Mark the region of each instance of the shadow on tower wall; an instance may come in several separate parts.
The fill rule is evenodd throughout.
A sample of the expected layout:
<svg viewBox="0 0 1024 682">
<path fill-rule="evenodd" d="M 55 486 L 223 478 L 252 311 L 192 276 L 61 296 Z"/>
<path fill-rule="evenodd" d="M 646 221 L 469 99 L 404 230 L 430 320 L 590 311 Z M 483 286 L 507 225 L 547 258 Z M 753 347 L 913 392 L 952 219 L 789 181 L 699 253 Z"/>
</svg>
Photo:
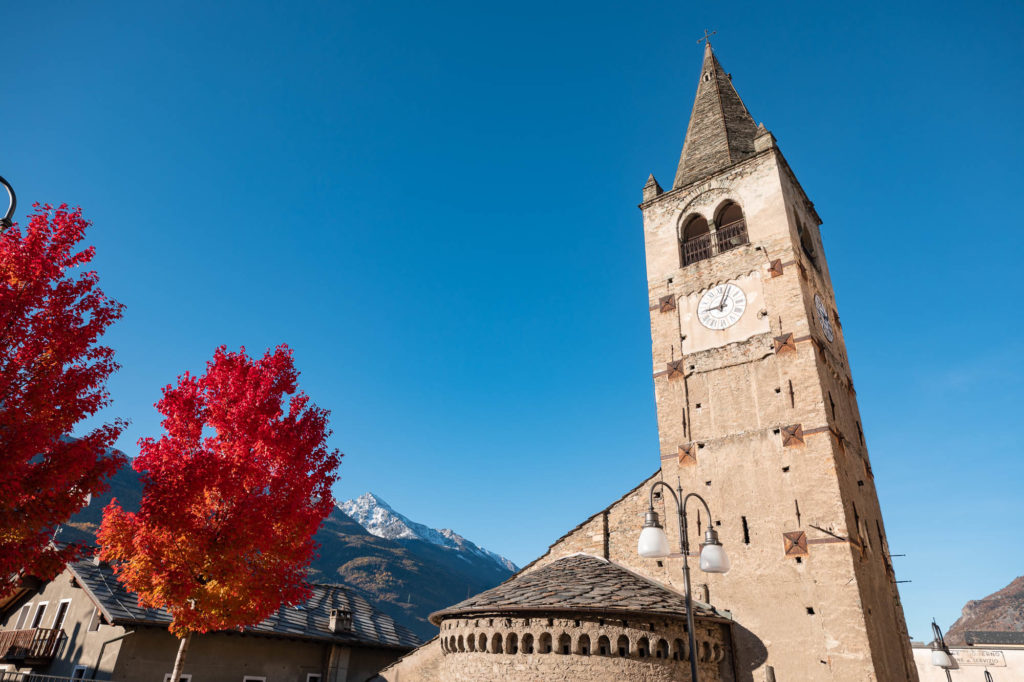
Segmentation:
<svg viewBox="0 0 1024 682">
<path fill-rule="evenodd" d="M 754 633 L 737 623 L 733 623 L 731 629 L 733 660 L 736 682 L 754 682 L 754 672 L 763 666 L 767 660 L 767 650 L 764 644 Z"/>
</svg>

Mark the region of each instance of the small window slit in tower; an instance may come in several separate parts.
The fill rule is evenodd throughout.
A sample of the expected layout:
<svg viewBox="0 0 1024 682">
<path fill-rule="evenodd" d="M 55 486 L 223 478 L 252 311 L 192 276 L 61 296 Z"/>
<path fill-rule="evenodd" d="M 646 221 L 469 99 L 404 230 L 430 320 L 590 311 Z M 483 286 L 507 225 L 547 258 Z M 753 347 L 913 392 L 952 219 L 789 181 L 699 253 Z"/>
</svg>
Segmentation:
<svg viewBox="0 0 1024 682">
<path fill-rule="evenodd" d="M 792 380 L 788 380 L 789 395 L 791 403 L 791 407 L 795 407 L 795 393 Z"/>
<path fill-rule="evenodd" d="M 836 418 L 836 405 L 834 401 L 830 392 L 828 392 L 828 397 L 829 401 L 833 420 L 837 419 Z"/>
<path fill-rule="evenodd" d="M 807 609 L 806 610 L 808 615 L 814 615 L 815 613 L 814 608 L 809 606 L 805 608 Z"/>
<path fill-rule="evenodd" d="M 790 466 L 785 466 L 781 468 L 783 473 L 788 473 L 790 470 Z"/>
<path fill-rule="evenodd" d="M 702 405 L 701 403 L 696 403 L 695 407 L 697 408 L 695 409 L 701 409 Z"/>
<path fill-rule="evenodd" d="M 776 387 L 774 390 L 776 394 L 780 394 L 781 392 L 781 387 Z"/>
<path fill-rule="evenodd" d="M 796 557 L 796 563 L 802 563 L 802 557 Z"/>
<path fill-rule="evenodd" d="M 796 518 L 797 520 L 797 525 L 800 526 L 800 522 L 801 516 L 799 507 L 798 500 L 794 500 Z"/>
<path fill-rule="evenodd" d="M 706 481 L 705 485 L 709 487 L 711 486 L 712 482 L 713 481 L 709 480 L 707 481 Z"/>
<path fill-rule="evenodd" d="M 743 539 L 744 544 L 750 544 L 750 538 L 747 517 L 743 516 L 741 518 L 742 521 Z"/>
</svg>

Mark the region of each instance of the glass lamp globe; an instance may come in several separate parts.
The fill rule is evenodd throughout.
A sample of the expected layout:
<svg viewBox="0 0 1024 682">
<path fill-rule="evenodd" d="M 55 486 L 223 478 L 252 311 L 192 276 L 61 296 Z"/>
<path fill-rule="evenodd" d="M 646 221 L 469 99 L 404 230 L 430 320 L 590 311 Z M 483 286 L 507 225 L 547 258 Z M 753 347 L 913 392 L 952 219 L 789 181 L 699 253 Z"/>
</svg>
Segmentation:
<svg viewBox="0 0 1024 682">
<path fill-rule="evenodd" d="M 931 661 L 934 666 L 945 668 L 950 668 L 954 666 L 954 662 L 948 653 L 940 649 L 936 649 L 931 652 Z"/>
<path fill-rule="evenodd" d="M 705 544 L 700 553 L 700 569 L 705 572 L 710 573 L 725 573 L 729 571 L 731 563 L 722 545 L 720 544 Z"/>
<path fill-rule="evenodd" d="M 650 558 L 663 558 L 669 556 L 669 542 L 666 534 L 664 530 L 657 526 L 645 526 L 641 532 L 638 543 L 638 552 L 641 557 Z"/>
</svg>

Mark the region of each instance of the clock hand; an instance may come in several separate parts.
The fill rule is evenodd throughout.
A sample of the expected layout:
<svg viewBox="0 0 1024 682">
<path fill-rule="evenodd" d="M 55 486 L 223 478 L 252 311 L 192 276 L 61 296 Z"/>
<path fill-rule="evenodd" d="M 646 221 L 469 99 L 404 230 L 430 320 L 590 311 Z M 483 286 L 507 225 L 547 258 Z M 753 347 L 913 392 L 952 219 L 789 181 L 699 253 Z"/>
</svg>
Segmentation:
<svg viewBox="0 0 1024 682">
<path fill-rule="evenodd" d="M 725 304 L 727 300 L 727 293 L 729 288 L 728 284 L 723 292 L 723 294 L 719 306 L 717 306 L 720 312 L 724 310 Z"/>
</svg>

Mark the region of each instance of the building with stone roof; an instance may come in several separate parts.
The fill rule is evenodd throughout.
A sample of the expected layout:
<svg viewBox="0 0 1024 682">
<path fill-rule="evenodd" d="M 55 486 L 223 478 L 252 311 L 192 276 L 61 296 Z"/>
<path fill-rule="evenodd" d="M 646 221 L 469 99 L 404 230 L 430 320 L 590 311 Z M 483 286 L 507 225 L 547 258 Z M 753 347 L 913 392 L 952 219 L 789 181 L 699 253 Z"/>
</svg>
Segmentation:
<svg viewBox="0 0 1024 682">
<path fill-rule="evenodd" d="M 29 673 L 75 679 L 126 680 L 161 680 L 171 672 L 179 641 L 167 631 L 172 618 L 165 610 L 139 607 L 137 597 L 118 581 L 109 565 L 85 561 L 72 564 L 53 580 L 22 591 L 0 611 L 0 671 Z M 421 643 L 418 637 L 343 585 L 316 585 L 309 600 L 293 607 L 283 607 L 261 623 L 238 632 L 211 633 L 194 636 L 186 661 L 183 680 L 199 682 L 332 682 L 368 680 L 380 669 Z M 19 678 L 11 674 L 0 679 L 18 682 Z"/>
<path fill-rule="evenodd" d="M 535 571 L 520 574 L 501 585 L 431 615 L 431 621 L 440 626 L 441 661 L 438 679 L 499 679 L 676 680 L 688 672 L 685 602 L 680 594 L 609 560 L 585 554 L 575 554 L 556 560 Z M 729 651 L 730 616 L 706 604 L 696 603 L 696 651 L 705 680 L 733 679 Z M 520 654 L 536 657 L 528 670 L 521 670 Z"/>
<path fill-rule="evenodd" d="M 387 681 L 465 680 L 690 679 L 689 666 L 677 665 L 676 658 L 697 657 L 701 680 L 897 682 L 918 680 L 893 569 L 820 228 L 822 221 L 768 129 L 754 120 L 708 42 L 705 50 L 682 152 L 672 186 L 666 191 L 651 174 L 642 190 L 643 237 L 645 241 L 659 452 L 650 454 L 654 474 L 554 542 L 544 554 L 503 585 L 434 614 L 441 635 L 380 672 Z M 644 559 L 636 552 L 643 517 L 651 502 L 650 486 L 660 480 L 707 498 L 716 530 L 732 559 L 732 571 L 721 576 L 696 572 L 696 651 L 674 645 L 684 627 L 682 553 Z M 664 520 L 671 547 L 681 546 L 671 496 L 654 495 L 653 507 Z M 699 539 L 710 520 L 704 509 L 690 509 L 687 536 Z"/>
</svg>

